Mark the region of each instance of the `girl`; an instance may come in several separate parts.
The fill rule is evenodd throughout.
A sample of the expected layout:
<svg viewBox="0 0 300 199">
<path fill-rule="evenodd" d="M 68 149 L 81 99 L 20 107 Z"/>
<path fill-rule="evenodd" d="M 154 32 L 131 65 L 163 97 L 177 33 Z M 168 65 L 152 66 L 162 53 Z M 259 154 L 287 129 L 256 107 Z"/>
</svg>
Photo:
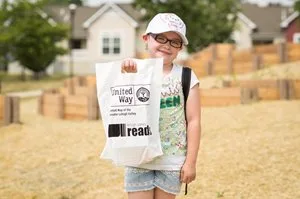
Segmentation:
<svg viewBox="0 0 300 199">
<path fill-rule="evenodd" d="M 186 118 L 185 120 L 184 104 L 181 80 L 182 67 L 173 63 L 179 52 L 183 49 L 183 45 L 187 45 L 188 41 L 186 37 L 186 27 L 183 21 L 176 15 L 172 13 L 158 13 L 150 22 L 143 37 L 146 47 L 151 58 L 163 58 L 163 72 L 164 76 L 161 94 L 160 119 L 159 125 L 162 148 L 164 155 L 148 163 L 139 166 L 139 168 L 129 167 L 125 168 L 125 189 L 128 193 L 128 199 L 174 199 L 180 192 L 182 182 L 187 184 L 195 180 L 196 174 L 196 163 L 200 140 L 200 114 L 201 116 L 199 93 L 199 82 L 193 71 L 191 75 L 190 89 L 186 104 Z M 122 62 L 122 71 L 129 72 L 136 72 L 137 68 L 136 64 L 133 59 L 127 59 Z"/>
</svg>

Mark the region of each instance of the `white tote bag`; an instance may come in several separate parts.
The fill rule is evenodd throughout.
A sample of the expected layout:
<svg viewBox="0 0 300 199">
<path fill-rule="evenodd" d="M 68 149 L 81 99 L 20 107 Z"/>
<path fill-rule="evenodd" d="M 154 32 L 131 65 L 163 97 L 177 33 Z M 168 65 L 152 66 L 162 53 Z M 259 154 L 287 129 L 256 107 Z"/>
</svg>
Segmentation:
<svg viewBox="0 0 300 199">
<path fill-rule="evenodd" d="M 134 59 L 137 64 L 137 73 L 121 73 L 121 61 L 96 64 L 97 95 L 106 136 L 106 142 L 100 158 L 112 160 L 116 165 L 135 166 L 148 162 L 163 154 L 162 151 L 159 132 L 160 93 L 161 92 L 162 76 L 163 59 L 145 59 L 144 60 Z"/>
</svg>

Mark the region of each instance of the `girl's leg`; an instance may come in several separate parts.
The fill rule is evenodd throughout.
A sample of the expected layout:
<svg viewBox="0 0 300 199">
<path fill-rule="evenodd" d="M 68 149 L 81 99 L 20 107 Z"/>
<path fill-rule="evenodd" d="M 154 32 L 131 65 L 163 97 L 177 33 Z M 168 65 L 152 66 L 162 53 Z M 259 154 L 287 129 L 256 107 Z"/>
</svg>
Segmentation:
<svg viewBox="0 0 300 199">
<path fill-rule="evenodd" d="M 128 192 L 128 199 L 154 199 L 154 190 L 152 189 L 153 190 L 146 191 L 132 192 Z"/>
<path fill-rule="evenodd" d="M 154 191 L 154 199 L 175 199 L 176 195 L 168 193 L 158 188 L 155 188 Z"/>
</svg>

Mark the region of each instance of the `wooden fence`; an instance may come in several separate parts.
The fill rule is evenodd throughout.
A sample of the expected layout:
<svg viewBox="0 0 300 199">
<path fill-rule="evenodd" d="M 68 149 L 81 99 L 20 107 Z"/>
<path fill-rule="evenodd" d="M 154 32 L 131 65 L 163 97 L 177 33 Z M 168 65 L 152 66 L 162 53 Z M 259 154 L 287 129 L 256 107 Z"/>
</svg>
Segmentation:
<svg viewBox="0 0 300 199">
<path fill-rule="evenodd" d="M 64 119 L 73 120 L 95 120 L 100 118 L 99 108 L 97 100 L 96 89 L 96 81 L 94 76 L 89 76 L 83 77 L 79 76 L 71 79 L 66 80 L 63 87 L 44 91 L 42 95 L 39 99 L 39 113 L 45 116 Z"/>
<path fill-rule="evenodd" d="M 251 89 L 238 87 L 233 87 L 229 88 L 220 88 L 204 89 L 200 89 L 200 94 L 201 106 L 225 106 L 241 104 L 246 104 L 251 102 L 252 101 L 251 94 Z"/>
<path fill-rule="evenodd" d="M 20 123 L 20 101 L 19 97 L 14 97 L 2 95 L 0 95 L 0 126 L 4 125 L 8 125 L 12 123 Z"/>
<path fill-rule="evenodd" d="M 228 81 L 223 82 L 224 88 L 200 89 L 201 106 L 223 106 L 241 104 L 245 104 L 254 102 L 258 101 L 277 100 L 287 100 L 300 99 L 300 80 L 279 79 L 281 80 L 250 80 Z"/>
<path fill-rule="evenodd" d="M 229 44 L 213 44 L 203 50 L 192 55 L 186 60 L 184 61 L 184 65 L 191 67 L 195 72 L 198 77 L 210 75 L 238 74 L 247 73 L 260 69 L 272 66 L 272 65 L 287 62 L 300 60 L 300 44 L 284 43 L 278 43 L 280 44 L 264 45 L 254 46 L 253 48 L 244 50 L 235 50 L 234 46 Z"/>
</svg>

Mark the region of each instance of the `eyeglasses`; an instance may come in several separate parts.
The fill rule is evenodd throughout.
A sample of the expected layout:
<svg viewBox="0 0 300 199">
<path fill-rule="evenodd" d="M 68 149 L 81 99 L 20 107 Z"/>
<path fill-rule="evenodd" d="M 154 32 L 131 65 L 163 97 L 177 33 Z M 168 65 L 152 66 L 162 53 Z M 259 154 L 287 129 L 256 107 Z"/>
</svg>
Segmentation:
<svg viewBox="0 0 300 199">
<path fill-rule="evenodd" d="M 168 41 L 172 47 L 177 48 L 181 48 L 183 44 L 182 41 L 178 40 L 179 39 L 174 40 L 170 40 L 163 35 L 161 34 L 157 34 L 149 33 L 150 36 L 154 38 L 154 40 L 161 44 L 166 44 Z"/>
</svg>

